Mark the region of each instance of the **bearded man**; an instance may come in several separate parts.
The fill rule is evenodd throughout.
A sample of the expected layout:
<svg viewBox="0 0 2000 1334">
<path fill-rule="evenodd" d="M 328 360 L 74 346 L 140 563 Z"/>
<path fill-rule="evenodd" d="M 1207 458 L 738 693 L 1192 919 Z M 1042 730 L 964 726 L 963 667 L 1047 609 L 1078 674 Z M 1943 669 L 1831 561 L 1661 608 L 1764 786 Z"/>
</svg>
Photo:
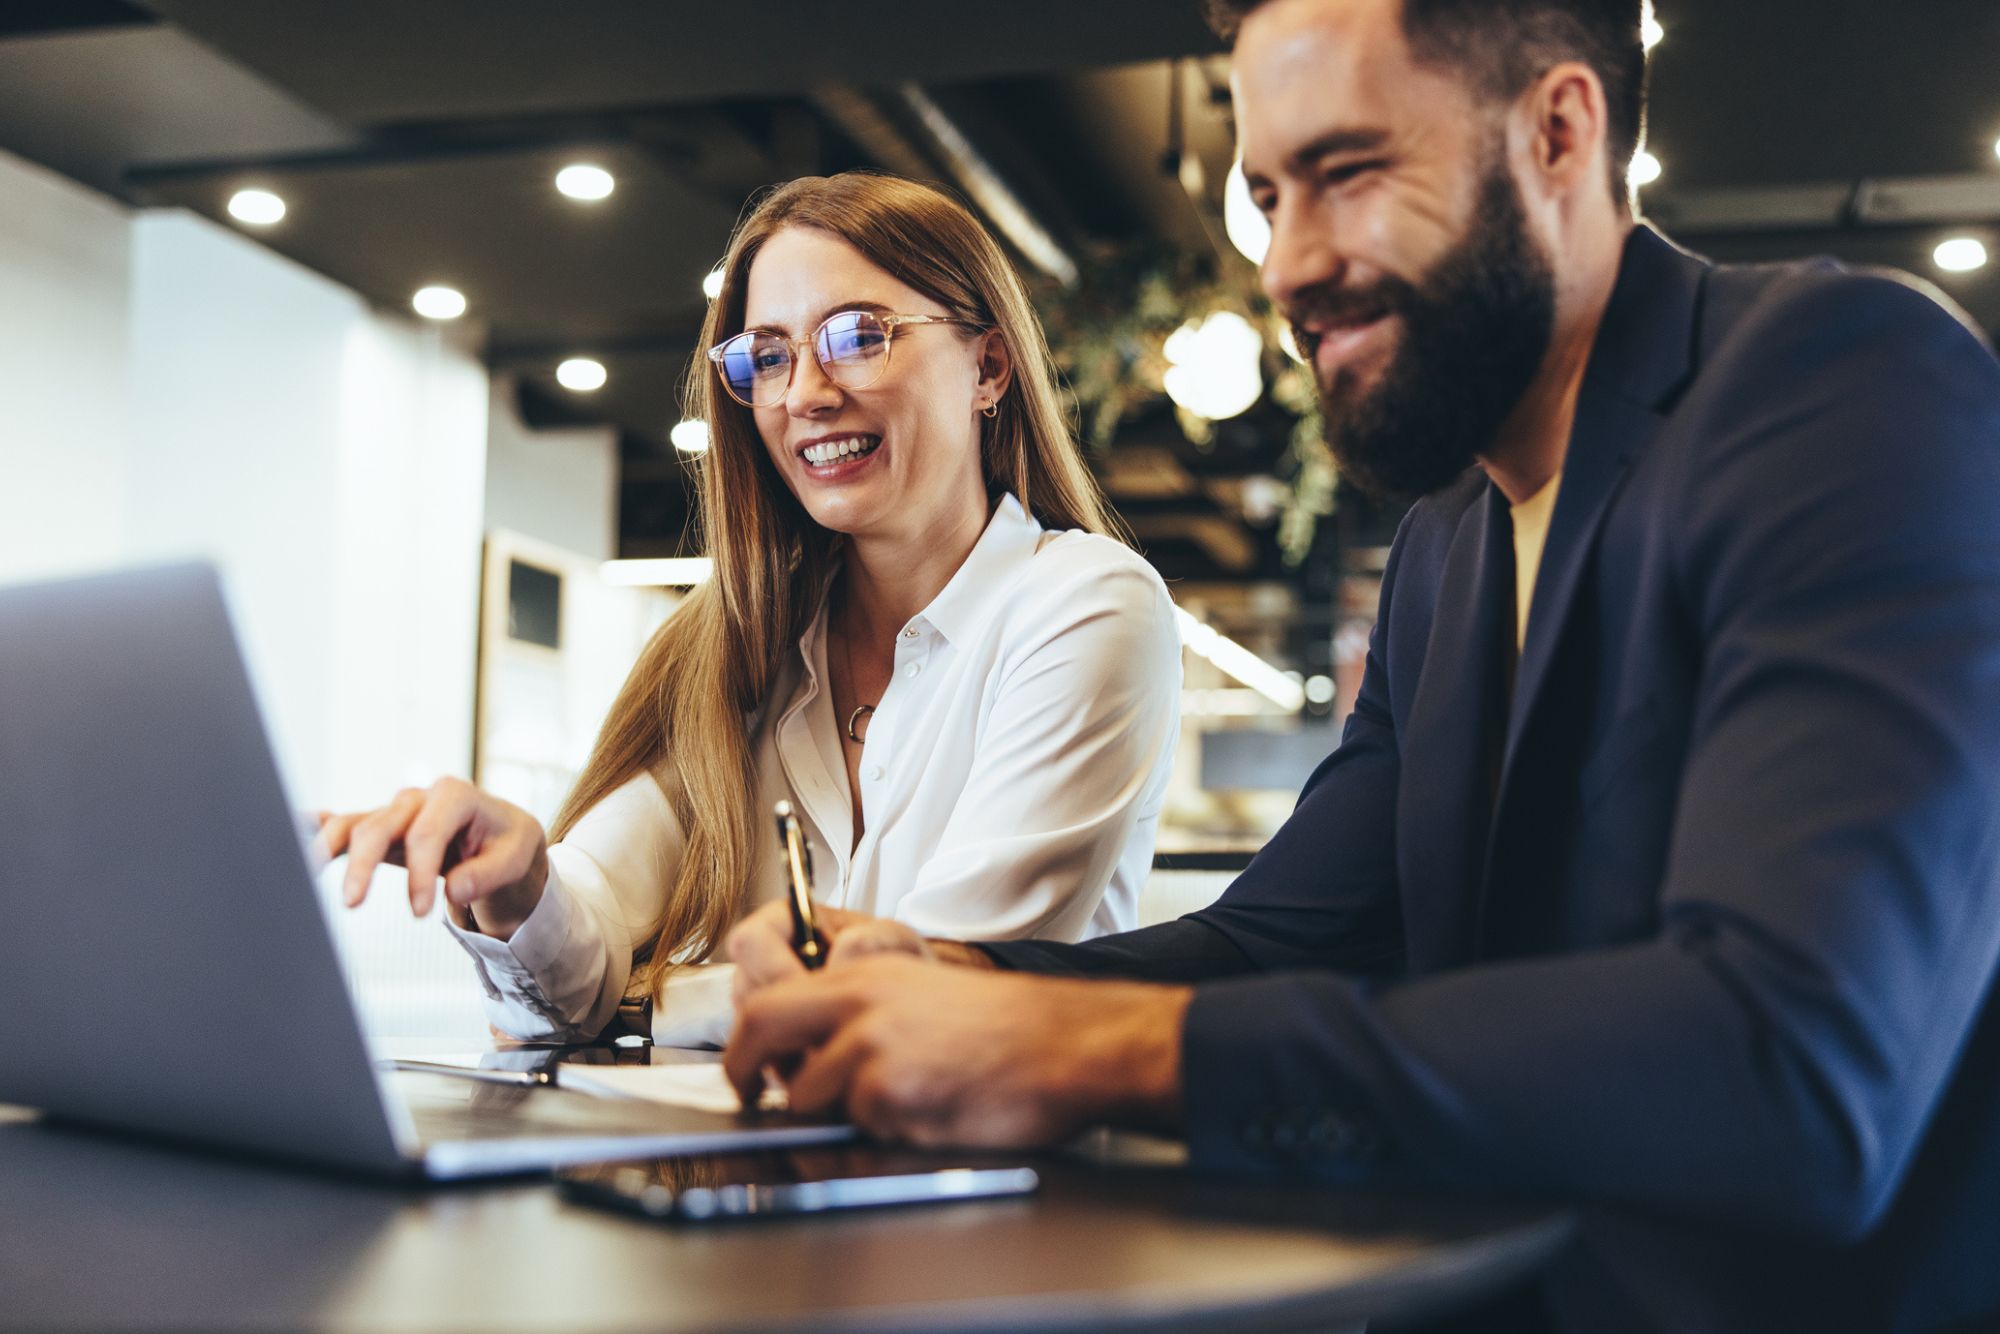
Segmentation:
<svg viewBox="0 0 2000 1334">
<path fill-rule="evenodd" d="M 1290 820 L 1215 906 L 1179 921 L 1082 945 L 929 943 L 894 925 L 834 913 L 831 967 L 804 977 L 773 914 L 738 929 L 740 1017 L 726 1066 L 746 1094 L 779 1067 L 797 1107 L 841 1110 L 875 1133 L 930 1143 L 1033 1146 L 1106 1122 L 1184 1133 L 1199 1166 L 1355 1183 L 1524 1191 L 1578 1202 L 1579 1234 L 1516 1316 L 1574 1330 L 1968 1329 L 2000 1314 L 2000 1004 L 1991 999 L 2000 932 L 2000 368 L 1984 343 L 1914 283 L 1817 262 L 1750 269 L 1710 266 L 1635 221 L 1624 176 L 1643 127 L 1640 0 L 1241 0 L 1214 5 L 1235 37 L 1235 96 L 1247 179 L 1274 232 L 1262 279 L 1315 368 L 1340 464 L 1363 483 L 1422 494 L 1394 543 L 1358 703 Z"/>
</svg>

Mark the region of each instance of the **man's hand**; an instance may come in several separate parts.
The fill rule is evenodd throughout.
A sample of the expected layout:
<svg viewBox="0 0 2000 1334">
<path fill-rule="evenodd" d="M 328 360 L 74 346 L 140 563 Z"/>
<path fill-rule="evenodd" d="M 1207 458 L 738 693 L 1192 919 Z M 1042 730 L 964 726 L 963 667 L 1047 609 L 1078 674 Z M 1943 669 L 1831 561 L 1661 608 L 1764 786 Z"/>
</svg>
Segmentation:
<svg viewBox="0 0 2000 1334">
<path fill-rule="evenodd" d="M 818 928 L 828 942 L 827 968 L 844 967 L 870 957 L 893 954 L 978 967 L 992 967 L 988 957 L 976 949 L 951 942 L 928 940 L 904 923 L 815 904 Z M 789 903 L 780 898 L 762 906 L 732 929 L 725 942 L 726 953 L 737 968 L 732 991 L 739 1006 L 746 997 L 767 985 L 804 976 L 807 971 L 794 950 Z"/>
<path fill-rule="evenodd" d="M 748 1107 L 760 1098 L 768 1069 L 783 1069 L 793 1110 L 811 1114 L 841 1111 L 875 1137 L 922 1144 L 1021 1148 L 1056 1144 L 1103 1122 L 1173 1132 L 1181 1121 L 1180 1040 L 1190 989 L 1043 978 L 928 964 L 909 957 L 879 956 L 764 986 L 740 1001 L 737 1027 L 724 1057 L 725 1070 Z"/>
</svg>

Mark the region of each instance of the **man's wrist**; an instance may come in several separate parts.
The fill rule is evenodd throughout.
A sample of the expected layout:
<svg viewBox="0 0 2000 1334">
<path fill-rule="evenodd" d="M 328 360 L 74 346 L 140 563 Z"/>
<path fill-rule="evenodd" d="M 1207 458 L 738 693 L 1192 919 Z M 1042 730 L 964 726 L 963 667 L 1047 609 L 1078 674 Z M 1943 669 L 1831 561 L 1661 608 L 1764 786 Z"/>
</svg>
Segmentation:
<svg viewBox="0 0 2000 1334">
<path fill-rule="evenodd" d="M 1076 1059 L 1064 1083 L 1084 1093 L 1083 1121 L 1174 1134 L 1182 1133 L 1184 1122 L 1181 1070 L 1182 1032 L 1193 989 L 1133 983 L 1067 982 L 1058 985 L 1079 988 L 1079 1003 L 1089 1015 L 1075 1026 L 1076 1039 L 1067 1044 Z"/>
<path fill-rule="evenodd" d="M 995 971 L 997 966 L 990 955 L 977 947 L 963 942 L 933 939 L 925 941 L 927 946 L 936 960 L 950 965 Z"/>
</svg>

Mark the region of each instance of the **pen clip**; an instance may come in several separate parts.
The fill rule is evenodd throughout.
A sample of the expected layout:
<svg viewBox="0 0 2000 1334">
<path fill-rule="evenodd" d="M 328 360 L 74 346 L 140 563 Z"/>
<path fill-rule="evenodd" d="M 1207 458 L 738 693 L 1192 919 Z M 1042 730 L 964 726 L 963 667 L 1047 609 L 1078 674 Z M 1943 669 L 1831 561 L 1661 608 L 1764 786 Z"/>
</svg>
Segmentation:
<svg viewBox="0 0 2000 1334">
<path fill-rule="evenodd" d="M 826 961 L 823 938 L 817 927 L 812 896 L 813 875 L 810 850 L 791 804 L 781 800 L 774 808 L 789 881 L 789 900 L 793 930 L 793 949 L 807 969 L 818 969 Z"/>
</svg>

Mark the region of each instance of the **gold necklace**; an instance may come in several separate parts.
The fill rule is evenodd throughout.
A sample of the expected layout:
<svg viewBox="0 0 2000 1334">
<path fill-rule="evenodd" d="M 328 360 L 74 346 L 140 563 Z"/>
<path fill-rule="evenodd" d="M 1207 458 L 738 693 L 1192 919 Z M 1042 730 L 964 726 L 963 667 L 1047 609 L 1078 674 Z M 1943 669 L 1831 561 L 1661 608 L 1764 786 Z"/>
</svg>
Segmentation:
<svg viewBox="0 0 2000 1334">
<path fill-rule="evenodd" d="M 856 744 L 865 744 L 865 737 L 857 732 L 857 725 L 865 719 L 871 718 L 876 711 L 876 705 L 862 704 L 853 710 L 847 720 L 845 729 L 847 738 Z M 842 651 L 844 668 L 848 677 L 851 696 L 858 696 L 858 687 L 852 664 L 852 633 L 842 636 Z"/>
</svg>

